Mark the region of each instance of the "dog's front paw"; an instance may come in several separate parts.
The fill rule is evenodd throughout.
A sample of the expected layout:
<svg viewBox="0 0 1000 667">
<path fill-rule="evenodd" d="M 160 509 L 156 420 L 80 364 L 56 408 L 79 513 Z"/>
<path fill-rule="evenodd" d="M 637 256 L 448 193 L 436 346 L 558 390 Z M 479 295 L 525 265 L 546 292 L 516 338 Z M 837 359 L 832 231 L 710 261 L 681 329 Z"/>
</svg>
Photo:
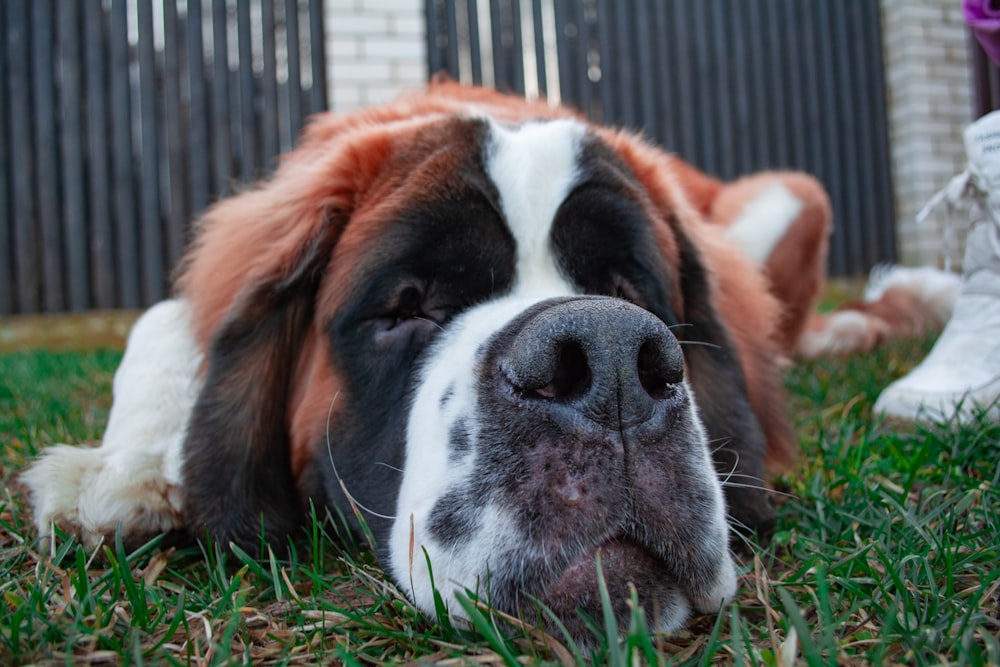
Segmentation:
<svg viewBox="0 0 1000 667">
<path fill-rule="evenodd" d="M 36 527 L 43 544 L 52 538 L 53 525 L 77 537 L 85 545 L 91 548 L 112 537 L 120 526 L 124 543 L 135 546 L 154 535 L 181 528 L 182 499 L 179 487 L 165 480 L 158 461 L 150 460 L 147 465 L 122 467 L 102 449 L 61 445 L 56 445 L 49 449 L 20 477 L 31 493 Z"/>
</svg>

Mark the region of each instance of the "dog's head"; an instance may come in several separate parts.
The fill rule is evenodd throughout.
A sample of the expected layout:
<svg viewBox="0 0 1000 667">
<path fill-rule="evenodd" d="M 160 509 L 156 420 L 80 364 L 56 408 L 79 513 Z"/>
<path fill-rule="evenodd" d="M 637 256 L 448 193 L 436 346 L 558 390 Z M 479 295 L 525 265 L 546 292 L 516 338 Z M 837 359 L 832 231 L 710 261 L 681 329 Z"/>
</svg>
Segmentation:
<svg viewBox="0 0 1000 667">
<path fill-rule="evenodd" d="M 777 313 L 755 268 L 702 221 L 683 183 L 695 177 L 675 160 L 626 134 L 590 126 L 562 111 L 449 84 L 384 108 L 351 116 L 318 118 L 269 183 L 216 205 L 205 218 L 179 281 L 192 305 L 196 332 L 206 349 L 205 385 L 191 420 L 185 450 L 186 511 L 193 530 L 247 545 L 257 545 L 261 524 L 273 542 L 295 533 L 309 501 L 362 515 L 374 532 L 379 558 L 397 583 L 425 610 L 434 611 L 433 585 L 442 590 L 475 589 L 503 610 L 524 611 L 536 597 L 560 614 L 575 634 L 583 631 L 574 609 L 600 614 L 595 557 L 599 553 L 619 619 L 626 613 L 630 582 L 662 630 L 674 628 L 694 610 L 713 611 L 736 589 L 728 520 L 749 529 L 767 529 L 773 514 L 760 486 L 768 445 L 786 437 L 771 339 Z"/>
</svg>

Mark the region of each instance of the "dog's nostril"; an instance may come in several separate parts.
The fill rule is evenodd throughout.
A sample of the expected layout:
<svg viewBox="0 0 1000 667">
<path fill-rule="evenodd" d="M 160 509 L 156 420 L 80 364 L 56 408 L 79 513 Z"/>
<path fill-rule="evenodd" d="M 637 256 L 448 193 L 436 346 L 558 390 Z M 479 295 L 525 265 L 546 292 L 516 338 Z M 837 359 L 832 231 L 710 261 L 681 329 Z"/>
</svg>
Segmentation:
<svg viewBox="0 0 1000 667">
<path fill-rule="evenodd" d="M 683 381 L 683 363 L 678 363 L 677 355 L 671 355 L 666 352 L 661 344 L 654 340 L 648 340 L 641 345 L 637 359 L 639 381 L 645 392 L 654 399 L 665 400 L 674 396 L 676 391 L 676 385 Z"/>
<path fill-rule="evenodd" d="M 558 357 L 551 382 L 533 391 L 540 397 L 551 399 L 564 399 L 585 394 L 589 388 L 591 381 L 591 373 L 585 353 L 579 344 L 575 342 L 565 342 L 559 346 Z"/>
<path fill-rule="evenodd" d="M 560 501 L 567 506 L 574 507 L 579 505 L 584 502 L 587 491 L 586 487 L 578 481 L 568 476 L 555 485 L 553 490 Z"/>
</svg>

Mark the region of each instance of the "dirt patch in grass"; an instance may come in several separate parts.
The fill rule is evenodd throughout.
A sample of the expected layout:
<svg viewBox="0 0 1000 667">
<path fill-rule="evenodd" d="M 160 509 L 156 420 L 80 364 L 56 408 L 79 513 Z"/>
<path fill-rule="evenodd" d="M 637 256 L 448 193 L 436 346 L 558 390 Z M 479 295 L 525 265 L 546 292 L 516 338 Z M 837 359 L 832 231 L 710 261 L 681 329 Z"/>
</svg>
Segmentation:
<svg viewBox="0 0 1000 667">
<path fill-rule="evenodd" d="M 54 351 L 107 349 L 123 349 L 128 334 L 139 315 L 139 311 L 101 311 L 75 314 L 30 315 L 0 318 L 0 354 L 35 349 L 43 349 Z"/>
</svg>

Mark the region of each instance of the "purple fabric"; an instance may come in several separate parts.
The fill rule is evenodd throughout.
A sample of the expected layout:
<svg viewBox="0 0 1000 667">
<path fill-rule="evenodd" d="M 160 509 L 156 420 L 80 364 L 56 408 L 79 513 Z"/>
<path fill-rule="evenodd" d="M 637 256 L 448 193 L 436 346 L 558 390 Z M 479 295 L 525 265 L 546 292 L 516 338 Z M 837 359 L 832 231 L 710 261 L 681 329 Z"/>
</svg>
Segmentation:
<svg viewBox="0 0 1000 667">
<path fill-rule="evenodd" d="M 988 56 L 996 65 L 1000 66 L 1000 3 L 995 0 L 962 0 L 962 6 L 965 19 Z"/>
</svg>

